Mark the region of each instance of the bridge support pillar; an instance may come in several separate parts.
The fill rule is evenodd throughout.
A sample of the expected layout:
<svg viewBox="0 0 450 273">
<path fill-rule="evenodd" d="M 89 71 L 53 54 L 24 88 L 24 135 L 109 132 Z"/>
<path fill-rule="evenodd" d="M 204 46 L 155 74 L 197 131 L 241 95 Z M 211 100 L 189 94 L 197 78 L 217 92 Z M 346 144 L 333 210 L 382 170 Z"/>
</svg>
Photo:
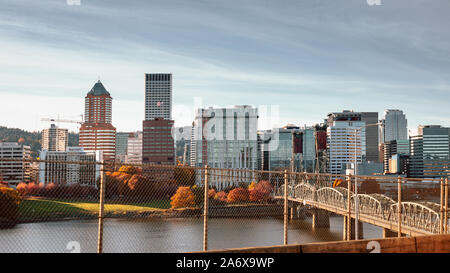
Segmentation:
<svg viewBox="0 0 450 273">
<path fill-rule="evenodd" d="M 398 235 L 398 234 L 395 230 L 395 232 L 386 228 L 383 228 L 382 234 L 383 238 L 397 237 Z"/>
<path fill-rule="evenodd" d="M 354 218 L 350 218 L 351 224 L 351 229 L 350 234 L 351 234 L 349 239 L 347 238 L 348 234 L 347 229 L 347 222 L 349 218 L 348 216 L 344 216 L 343 227 L 343 240 L 355 240 L 355 220 Z M 358 236 L 359 238 L 357 239 L 363 239 L 363 224 L 362 222 L 358 222 L 358 232 L 359 232 Z"/>
<path fill-rule="evenodd" d="M 292 220 L 301 218 L 298 216 L 300 215 L 300 211 L 301 209 L 299 204 L 293 203 L 291 208 L 290 209 L 290 219 Z"/>
<path fill-rule="evenodd" d="M 330 226 L 329 214 L 327 211 L 318 209 L 314 209 L 312 212 L 312 228 L 329 228 Z"/>
<path fill-rule="evenodd" d="M 305 206 L 299 205 L 298 204 L 297 211 L 297 219 L 306 219 L 308 214 L 307 213 L 307 208 Z"/>
</svg>

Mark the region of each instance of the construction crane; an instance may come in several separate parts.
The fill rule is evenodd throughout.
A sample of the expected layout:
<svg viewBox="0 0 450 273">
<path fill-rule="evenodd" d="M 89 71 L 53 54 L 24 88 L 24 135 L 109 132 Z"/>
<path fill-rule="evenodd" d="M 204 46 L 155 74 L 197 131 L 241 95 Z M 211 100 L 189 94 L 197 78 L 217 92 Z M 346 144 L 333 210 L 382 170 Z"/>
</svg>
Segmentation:
<svg viewBox="0 0 450 273">
<path fill-rule="evenodd" d="M 41 118 L 41 121 L 55 122 L 68 123 L 73 123 L 82 124 L 83 122 L 83 115 L 79 115 L 81 116 L 81 121 L 74 120 L 58 119 L 60 118 L 55 119 L 49 118 Z"/>
</svg>

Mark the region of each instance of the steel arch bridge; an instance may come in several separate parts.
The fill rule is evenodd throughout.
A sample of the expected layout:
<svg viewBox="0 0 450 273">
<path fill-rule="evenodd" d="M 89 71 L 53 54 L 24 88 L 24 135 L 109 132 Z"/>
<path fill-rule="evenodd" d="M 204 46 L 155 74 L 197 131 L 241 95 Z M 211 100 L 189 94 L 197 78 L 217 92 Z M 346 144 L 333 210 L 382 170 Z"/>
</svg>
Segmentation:
<svg viewBox="0 0 450 273">
<path fill-rule="evenodd" d="M 306 179 L 301 179 L 300 183 L 288 186 L 288 201 L 295 202 L 307 206 L 332 212 L 343 216 L 355 218 L 355 194 L 344 187 L 329 187 L 327 186 L 317 187 L 312 184 Z M 401 233 L 412 236 L 436 234 L 440 233 L 440 205 L 432 202 L 401 202 Z M 397 232 L 398 230 L 398 203 L 389 197 L 381 194 L 358 194 L 358 219 L 362 222 L 368 223 Z M 279 199 L 284 199 L 284 184 L 274 190 L 274 198 Z"/>
</svg>

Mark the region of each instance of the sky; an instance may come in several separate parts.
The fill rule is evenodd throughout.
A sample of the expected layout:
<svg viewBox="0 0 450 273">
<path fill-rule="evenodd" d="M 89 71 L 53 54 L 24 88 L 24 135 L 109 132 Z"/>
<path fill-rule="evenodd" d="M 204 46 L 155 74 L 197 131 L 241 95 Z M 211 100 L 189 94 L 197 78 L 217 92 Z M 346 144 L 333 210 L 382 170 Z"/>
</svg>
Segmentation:
<svg viewBox="0 0 450 273">
<path fill-rule="evenodd" d="M 299 125 L 311 125 L 322 122 L 328 113 L 347 110 L 379 112 L 380 119 L 385 109 L 402 109 L 406 115 L 409 129 L 414 130 L 420 124 L 437 124 L 450 127 L 450 15 L 450 0 L 380 0 L 381 5 L 369 5 L 367 0 L 243 0 L 239 1 L 197 0 L 144 1 L 94 0 L 75 0 L 0 0 L 0 125 L 34 131 L 43 129 L 51 125 L 40 118 L 55 118 L 79 120 L 84 112 L 84 97 L 99 78 L 113 97 L 113 124 L 120 132 L 141 130 L 144 117 L 145 73 L 173 73 L 173 117 L 176 126 L 186 126 L 192 122 L 195 102 L 200 100 L 203 106 L 253 105 L 262 109 L 266 107 L 279 110 L 277 121 L 261 127 L 276 127 L 291 123 Z M 78 124 L 64 123 L 59 125 L 76 132 Z"/>
</svg>

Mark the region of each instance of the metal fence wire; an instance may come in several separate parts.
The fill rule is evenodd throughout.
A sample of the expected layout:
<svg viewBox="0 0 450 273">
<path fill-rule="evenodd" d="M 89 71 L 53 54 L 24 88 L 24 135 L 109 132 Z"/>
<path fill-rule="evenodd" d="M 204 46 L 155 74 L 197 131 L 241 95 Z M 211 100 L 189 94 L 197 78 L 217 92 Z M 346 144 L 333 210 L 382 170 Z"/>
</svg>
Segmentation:
<svg viewBox="0 0 450 273">
<path fill-rule="evenodd" d="M 347 240 L 358 238 L 372 238 L 448 234 L 448 178 L 422 179 L 382 176 L 354 176 L 291 172 L 287 170 L 273 171 L 210 168 L 205 167 L 117 164 L 83 161 L 0 159 L 0 252 L 186 252 L 244 247 Z"/>
</svg>

